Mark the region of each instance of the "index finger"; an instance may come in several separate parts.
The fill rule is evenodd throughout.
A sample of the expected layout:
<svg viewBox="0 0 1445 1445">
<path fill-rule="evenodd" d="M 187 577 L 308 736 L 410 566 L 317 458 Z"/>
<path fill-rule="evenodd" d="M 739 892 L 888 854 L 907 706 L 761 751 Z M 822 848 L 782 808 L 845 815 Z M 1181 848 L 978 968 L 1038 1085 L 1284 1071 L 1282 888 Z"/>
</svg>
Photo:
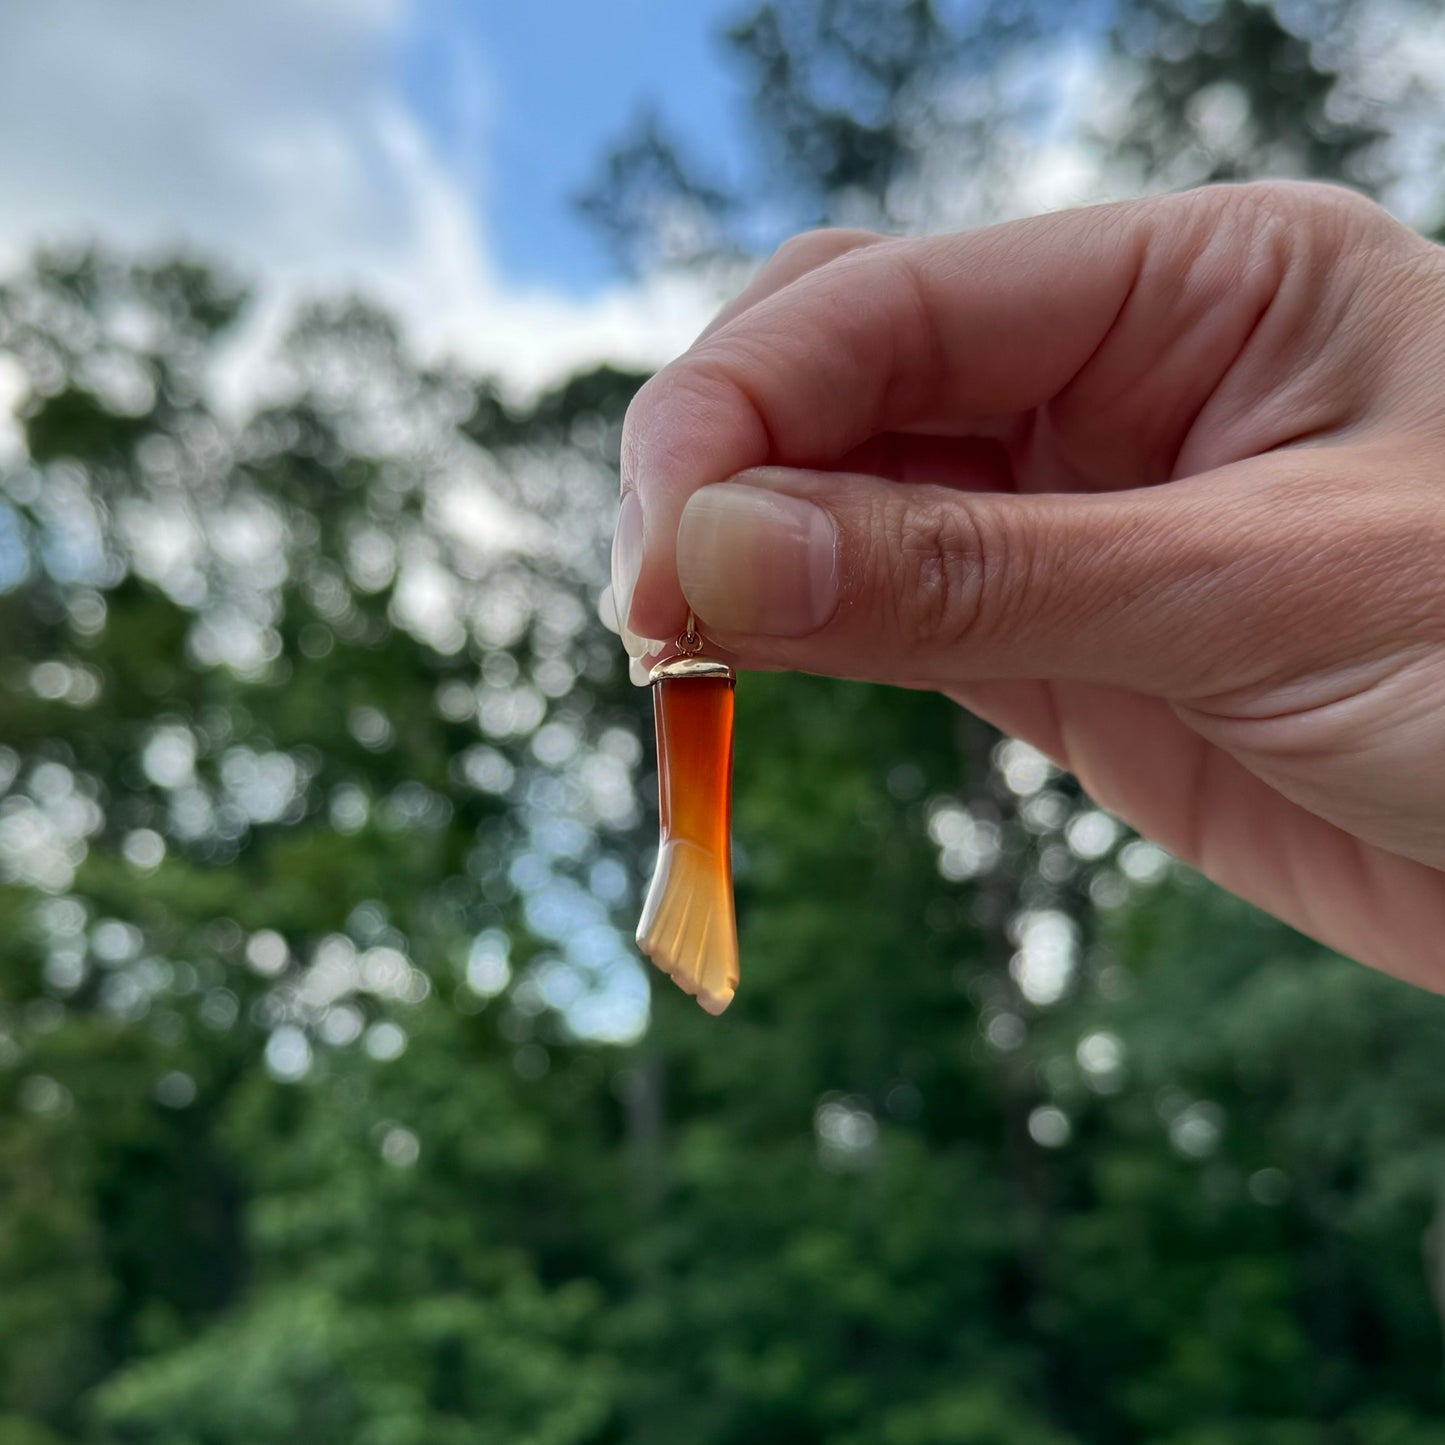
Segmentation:
<svg viewBox="0 0 1445 1445">
<path fill-rule="evenodd" d="M 1129 434 L 1116 441 L 1120 448 L 1174 449 L 1264 312 L 1281 279 L 1280 246 L 1243 244 L 1232 217 L 1258 216 L 1261 206 L 1228 205 L 1245 187 L 1217 187 L 1187 195 L 1111 205 L 1019 221 L 961 235 L 881 242 L 845 254 L 794 281 L 707 335 L 644 386 L 628 411 L 623 437 L 622 478 L 630 535 L 617 591 L 624 602 L 631 591 L 630 626 L 644 637 L 666 637 L 680 630 L 685 613 L 673 553 L 681 510 L 696 490 L 758 465 L 826 467 L 877 433 L 914 430 L 989 435 L 1020 414 L 1053 404 L 1055 412 L 1114 406 L 1135 388 Z"/>
</svg>

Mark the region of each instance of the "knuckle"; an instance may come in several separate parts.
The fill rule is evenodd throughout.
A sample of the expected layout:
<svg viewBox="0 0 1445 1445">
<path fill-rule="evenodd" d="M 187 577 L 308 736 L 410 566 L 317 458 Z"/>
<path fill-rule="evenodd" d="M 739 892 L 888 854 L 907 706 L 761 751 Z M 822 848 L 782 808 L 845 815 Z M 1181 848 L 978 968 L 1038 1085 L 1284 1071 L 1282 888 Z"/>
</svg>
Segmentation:
<svg viewBox="0 0 1445 1445">
<path fill-rule="evenodd" d="M 894 622 L 901 633 L 929 648 L 954 648 L 976 634 L 980 626 L 986 565 L 982 530 L 970 507 L 956 498 L 947 498 L 925 507 L 902 507 L 895 512 L 887 538 L 892 570 L 890 597 L 895 613 Z"/>
<path fill-rule="evenodd" d="M 668 450 L 668 438 L 684 434 L 689 421 L 703 401 L 699 393 L 703 388 L 702 378 L 693 374 L 695 369 L 690 359 L 683 357 L 655 373 L 636 393 L 625 414 L 621 440 L 621 468 L 624 485 L 634 481 L 642 471 L 644 454 L 656 462 L 655 452 Z"/>
<path fill-rule="evenodd" d="M 716 336 L 700 344 L 651 377 L 635 396 L 624 418 L 621 451 L 624 484 L 644 473 L 663 476 L 675 468 L 688 469 L 696 463 L 699 439 L 743 430 L 756 436 L 765 455 L 771 445 L 768 417 L 762 400 L 748 380 L 757 351 L 741 336 L 724 340 Z"/>
<path fill-rule="evenodd" d="M 805 273 L 863 246 L 871 244 L 880 238 L 873 233 L 859 229 L 839 228 L 822 228 L 800 233 L 787 239 L 779 246 L 770 260 L 767 268 L 799 273 Z"/>
<path fill-rule="evenodd" d="M 1341 186 L 1319 182 L 1266 180 L 1212 185 L 1161 200 L 1158 257 L 1166 269 L 1197 282 L 1199 296 L 1227 296 L 1244 312 L 1271 308 L 1270 325 L 1259 334 L 1294 351 L 1306 344 L 1307 338 L 1335 333 L 1348 322 L 1378 336 L 1379 325 L 1370 326 L 1372 300 L 1380 280 L 1413 252 L 1414 236 L 1370 199 Z"/>
<path fill-rule="evenodd" d="M 1389 213 L 1367 196 L 1342 184 L 1315 180 L 1275 180 L 1254 182 L 1262 198 L 1277 209 L 1342 218 L 1355 222 L 1390 222 Z"/>
<path fill-rule="evenodd" d="M 783 241 L 768 260 L 768 269 L 793 269 L 799 267 L 805 268 L 830 251 L 828 230 L 813 230 L 794 234 Z"/>
<path fill-rule="evenodd" d="M 654 374 L 635 393 L 624 414 L 620 446 L 620 467 L 624 484 L 630 483 L 637 475 L 644 439 L 653 428 L 653 419 L 663 404 L 670 383 L 665 370 Z"/>
<path fill-rule="evenodd" d="M 1380 240 L 1395 234 L 1403 234 L 1406 230 L 1382 207 L 1363 194 L 1340 184 L 1319 181 L 1267 179 L 1242 183 L 1208 186 L 1190 194 L 1222 223 L 1259 235 L 1289 241 L 1293 249 L 1307 255 L 1334 256 L 1344 246 L 1366 239 Z"/>
<path fill-rule="evenodd" d="M 695 350 L 676 359 L 650 377 L 637 392 L 626 414 L 624 427 L 637 435 L 650 434 L 664 423 L 669 427 L 675 425 L 680 416 L 689 417 L 699 406 L 705 406 L 710 393 L 723 383 L 722 369 L 715 356 Z"/>
</svg>

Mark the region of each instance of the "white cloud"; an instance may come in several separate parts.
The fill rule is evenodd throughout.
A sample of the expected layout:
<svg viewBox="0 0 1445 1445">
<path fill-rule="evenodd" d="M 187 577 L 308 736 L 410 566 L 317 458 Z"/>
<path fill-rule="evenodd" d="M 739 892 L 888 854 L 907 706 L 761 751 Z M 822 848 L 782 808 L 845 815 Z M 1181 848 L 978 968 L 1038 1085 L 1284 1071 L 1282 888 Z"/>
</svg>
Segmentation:
<svg viewBox="0 0 1445 1445">
<path fill-rule="evenodd" d="M 189 245 L 228 260 L 261 280 L 270 325 L 297 295 L 359 286 L 399 310 L 429 348 L 449 350 L 525 389 L 602 356 L 639 365 L 654 365 L 685 345 L 715 304 L 713 288 L 694 280 L 661 278 L 578 301 L 543 290 L 515 291 L 491 266 L 475 188 L 483 172 L 476 149 L 445 157 L 409 110 L 393 76 L 393 63 L 408 15 L 406 0 L 247 0 L 246 4 L 198 4 L 193 0 L 47 0 L 43 5 L 8 5 L 0 22 L 0 266 L 13 267 L 36 242 L 90 237 L 137 249 Z M 479 127 L 489 111 L 484 58 L 472 56 L 458 72 L 469 92 L 468 126 Z"/>
<path fill-rule="evenodd" d="M 458 34 L 436 83 L 454 135 L 445 148 L 418 122 L 397 82 L 398 62 L 418 0 L 46 0 L 0 5 L 0 268 L 15 265 L 36 242 L 92 235 L 115 245 L 150 248 L 185 243 L 225 258 L 264 281 L 264 303 L 250 353 L 257 354 L 297 295 L 359 286 L 401 312 L 429 348 L 450 351 L 525 390 L 599 357 L 649 367 L 681 349 L 707 318 L 727 283 L 664 275 L 579 301 L 551 291 L 510 287 L 491 264 L 482 216 L 489 120 L 497 100 L 485 56 Z M 1065 39 L 1030 55 L 1023 69 L 965 85 L 952 98 L 962 115 L 994 113 L 994 89 L 1043 88 L 1055 101 L 1047 133 L 1001 138 L 1006 160 L 991 177 L 961 172 L 953 145 L 940 148 L 901 207 L 919 227 L 938 228 L 1094 200 L 1137 189 L 1137 179 L 1107 166 L 1079 129 L 1083 118 L 1108 133 L 1129 93 L 1128 78 L 1101 62 L 1096 43 Z M 1438 218 L 1435 151 L 1440 131 L 1399 101 L 1421 86 L 1445 51 L 1445 21 L 1426 22 L 1417 4 L 1370 0 L 1365 89 L 1395 103 L 1401 124 L 1392 148 L 1405 176 L 1388 198 L 1404 218 L 1420 223 Z"/>
</svg>

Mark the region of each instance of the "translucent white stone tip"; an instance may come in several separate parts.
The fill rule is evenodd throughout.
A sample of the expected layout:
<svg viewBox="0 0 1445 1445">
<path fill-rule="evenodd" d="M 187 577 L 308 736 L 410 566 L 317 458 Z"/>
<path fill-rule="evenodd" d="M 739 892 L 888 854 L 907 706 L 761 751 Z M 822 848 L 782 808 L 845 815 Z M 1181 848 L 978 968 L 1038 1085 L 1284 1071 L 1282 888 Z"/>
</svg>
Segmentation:
<svg viewBox="0 0 1445 1445">
<path fill-rule="evenodd" d="M 710 1014 L 720 1015 L 733 999 L 739 977 L 737 936 L 730 872 L 727 861 L 687 840 L 671 840 L 662 845 L 636 935 L 639 948 Z"/>
</svg>

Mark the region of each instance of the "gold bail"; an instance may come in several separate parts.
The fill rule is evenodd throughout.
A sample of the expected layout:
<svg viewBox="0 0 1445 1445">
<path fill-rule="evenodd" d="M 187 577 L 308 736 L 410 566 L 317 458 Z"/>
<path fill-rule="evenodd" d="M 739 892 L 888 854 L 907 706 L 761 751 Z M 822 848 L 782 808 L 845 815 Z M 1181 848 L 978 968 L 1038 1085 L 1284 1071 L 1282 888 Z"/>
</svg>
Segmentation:
<svg viewBox="0 0 1445 1445">
<path fill-rule="evenodd" d="M 703 647 L 703 641 L 697 630 L 694 612 L 689 608 L 684 632 L 676 638 L 676 645 L 679 651 L 685 656 L 695 656 L 701 652 Z"/>
<path fill-rule="evenodd" d="M 674 639 L 675 654 L 658 662 L 650 670 L 649 681 L 653 683 L 670 678 L 693 677 L 720 677 L 731 679 L 735 676 L 733 668 L 725 662 L 700 656 L 705 646 L 705 641 L 698 629 L 693 611 L 689 608 L 685 630 Z"/>
</svg>

